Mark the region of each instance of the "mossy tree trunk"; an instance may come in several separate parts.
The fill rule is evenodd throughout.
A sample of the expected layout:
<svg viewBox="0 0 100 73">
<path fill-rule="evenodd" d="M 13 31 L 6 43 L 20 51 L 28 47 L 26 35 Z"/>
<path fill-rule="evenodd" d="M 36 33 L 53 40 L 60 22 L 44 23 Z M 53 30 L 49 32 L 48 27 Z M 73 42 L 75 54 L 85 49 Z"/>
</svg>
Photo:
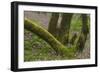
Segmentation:
<svg viewBox="0 0 100 73">
<path fill-rule="evenodd" d="M 59 35 L 59 39 L 63 44 L 67 44 L 68 42 L 69 37 L 69 33 L 71 21 L 73 14 L 71 13 L 63 13 L 62 15 L 62 19 L 60 27 L 59 31 L 60 29 Z"/>
<path fill-rule="evenodd" d="M 66 56 L 70 58 L 72 55 L 73 54 L 69 52 L 70 50 L 62 44 L 51 34 L 46 30 L 40 26 L 39 26 L 37 22 L 31 21 L 27 19 L 25 19 L 24 22 L 24 28 L 34 33 L 39 36 L 43 39 L 48 43 L 51 45 L 51 46 L 57 53 L 63 55 L 61 56 Z"/>
<path fill-rule="evenodd" d="M 89 33 L 88 20 L 88 16 L 86 14 L 82 14 L 82 30 L 83 34 L 87 36 L 88 32 Z"/>
<path fill-rule="evenodd" d="M 81 15 L 82 19 L 82 26 L 81 33 L 78 40 L 76 46 L 77 44 L 77 49 L 80 51 L 82 51 L 85 45 L 85 44 L 87 37 L 87 36 L 89 32 L 88 22 L 88 18 L 86 14 L 83 14 Z"/>
<path fill-rule="evenodd" d="M 69 35 L 71 36 L 69 42 L 71 45 L 74 45 L 76 40 L 79 36 L 78 35 L 78 31 L 75 31 L 71 34 Z M 81 14 L 73 14 L 73 19 L 72 20 L 74 19 L 76 21 L 81 21 L 82 17 L 81 19 Z M 72 22 L 72 23 L 73 23 L 74 22 Z"/>
<path fill-rule="evenodd" d="M 72 35 L 72 36 L 70 40 L 69 39 L 69 44 L 74 45 L 75 41 L 77 38 L 77 34 L 75 33 L 73 34 Z"/>
<path fill-rule="evenodd" d="M 57 22 L 58 24 L 59 13 L 52 13 L 52 14 L 49 24 L 48 31 L 55 36 L 57 35 Z"/>
</svg>

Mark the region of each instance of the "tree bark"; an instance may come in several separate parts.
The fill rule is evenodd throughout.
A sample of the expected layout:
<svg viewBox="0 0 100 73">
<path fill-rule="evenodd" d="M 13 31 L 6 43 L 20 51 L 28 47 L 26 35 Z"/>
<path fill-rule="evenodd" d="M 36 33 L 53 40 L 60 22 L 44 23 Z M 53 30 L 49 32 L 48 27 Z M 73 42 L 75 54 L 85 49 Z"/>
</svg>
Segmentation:
<svg viewBox="0 0 100 73">
<path fill-rule="evenodd" d="M 73 14 L 71 13 L 63 13 L 62 15 L 62 19 L 60 29 L 59 37 L 60 41 L 64 44 L 66 43 L 67 45 L 69 37 L 69 33 L 71 21 Z"/>
<path fill-rule="evenodd" d="M 59 15 L 59 13 L 52 13 L 52 14 L 49 24 L 48 31 L 55 36 L 56 36 L 57 32 L 57 26 Z"/>
<path fill-rule="evenodd" d="M 81 33 L 78 40 L 76 46 L 77 44 L 77 48 L 79 51 L 83 51 L 87 37 L 88 33 L 89 33 L 88 22 L 88 18 L 86 14 L 83 14 L 81 15 L 82 19 L 82 26 Z"/>
<path fill-rule="evenodd" d="M 72 36 L 70 40 L 69 41 L 70 44 L 74 45 L 75 41 L 77 37 L 77 34 L 75 33 L 73 34 L 72 35 Z"/>
<path fill-rule="evenodd" d="M 27 19 L 25 19 L 24 22 L 24 28 L 34 33 L 39 36 L 43 39 L 48 43 L 49 43 L 54 50 L 59 54 L 64 55 L 62 56 L 66 56 L 70 58 L 72 55 L 72 54 L 69 49 L 62 44 L 51 34 L 46 30 L 40 26 L 39 26 L 37 22 L 31 21 Z"/>
</svg>

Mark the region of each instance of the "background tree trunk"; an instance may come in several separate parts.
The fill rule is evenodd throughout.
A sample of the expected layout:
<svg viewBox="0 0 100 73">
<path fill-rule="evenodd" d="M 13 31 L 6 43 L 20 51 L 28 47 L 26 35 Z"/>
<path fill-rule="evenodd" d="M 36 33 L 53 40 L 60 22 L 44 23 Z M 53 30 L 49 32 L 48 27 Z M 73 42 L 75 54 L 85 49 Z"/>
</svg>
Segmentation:
<svg viewBox="0 0 100 73">
<path fill-rule="evenodd" d="M 86 14 L 82 14 L 81 16 L 82 18 L 82 26 L 81 33 L 76 45 L 77 45 L 77 49 L 80 51 L 82 51 L 85 45 L 86 40 L 87 38 L 87 36 L 89 32 L 88 23 L 88 18 Z"/>
<path fill-rule="evenodd" d="M 59 39 L 63 44 L 67 44 L 68 43 L 69 35 L 70 26 L 72 17 L 73 14 L 71 13 L 63 13 L 62 15 L 62 19 L 60 28 L 59 31 L 60 29 L 59 35 Z"/>
<path fill-rule="evenodd" d="M 59 13 L 52 13 L 52 14 L 49 24 L 48 31 L 55 36 L 56 36 L 57 30 L 57 26 L 59 15 Z"/>
</svg>

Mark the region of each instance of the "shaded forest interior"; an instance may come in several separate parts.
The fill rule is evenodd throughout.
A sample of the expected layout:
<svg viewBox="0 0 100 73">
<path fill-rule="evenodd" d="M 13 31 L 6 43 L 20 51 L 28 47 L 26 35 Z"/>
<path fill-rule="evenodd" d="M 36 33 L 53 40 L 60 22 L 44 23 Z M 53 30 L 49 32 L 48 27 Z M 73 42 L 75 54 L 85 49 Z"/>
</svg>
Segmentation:
<svg viewBox="0 0 100 73">
<path fill-rule="evenodd" d="M 43 12 L 39 12 L 25 11 L 24 14 L 24 19 L 25 17 L 24 24 L 24 61 L 37 61 L 54 60 L 58 60 L 81 59 L 85 59 L 90 58 L 90 32 L 89 34 L 90 26 L 90 15 L 88 14 L 69 13 L 57 13 Z"/>
</svg>

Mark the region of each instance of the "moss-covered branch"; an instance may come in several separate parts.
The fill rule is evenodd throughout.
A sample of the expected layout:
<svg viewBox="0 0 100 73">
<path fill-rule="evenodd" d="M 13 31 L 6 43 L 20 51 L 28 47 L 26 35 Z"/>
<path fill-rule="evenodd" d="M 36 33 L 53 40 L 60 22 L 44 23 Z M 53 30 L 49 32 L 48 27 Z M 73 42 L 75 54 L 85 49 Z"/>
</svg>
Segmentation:
<svg viewBox="0 0 100 73">
<path fill-rule="evenodd" d="M 31 21 L 25 18 L 24 23 L 24 28 L 38 35 L 39 36 L 51 45 L 52 48 L 59 54 L 63 55 L 64 56 L 68 56 L 70 58 L 71 55 L 72 57 L 72 53 L 70 53 L 70 50 L 62 44 L 51 34 L 46 30 L 39 25 L 38 24 L 37 22 Z"/>
</svg>

